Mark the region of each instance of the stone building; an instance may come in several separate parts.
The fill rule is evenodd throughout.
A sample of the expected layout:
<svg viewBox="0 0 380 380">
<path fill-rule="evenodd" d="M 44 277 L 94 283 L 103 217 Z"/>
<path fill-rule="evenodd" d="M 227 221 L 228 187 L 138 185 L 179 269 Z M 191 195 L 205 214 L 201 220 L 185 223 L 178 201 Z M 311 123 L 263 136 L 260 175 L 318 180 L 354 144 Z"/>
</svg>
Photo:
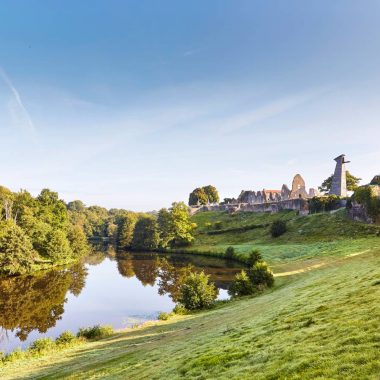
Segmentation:
<svg viewBox="0 0 380 380">
<path fill-rule="evenodd" d="M 251 190 L 243 190 L 240 194 L 237 200 L 238 203 L 249 204 L 259 204 L 284 201 L 296 199 L 306 199 L 311 198 L 318 195 L 318 191 L 315 189 L 310 189 L 309 192 L 306 189 L 305 181 L 300 174 L 296 174 L 292 182 L 292 187 L 291 191 L 285 183 L 280 190 L 271 190 L 265 189 L 256 192 Z"/>
</svg>

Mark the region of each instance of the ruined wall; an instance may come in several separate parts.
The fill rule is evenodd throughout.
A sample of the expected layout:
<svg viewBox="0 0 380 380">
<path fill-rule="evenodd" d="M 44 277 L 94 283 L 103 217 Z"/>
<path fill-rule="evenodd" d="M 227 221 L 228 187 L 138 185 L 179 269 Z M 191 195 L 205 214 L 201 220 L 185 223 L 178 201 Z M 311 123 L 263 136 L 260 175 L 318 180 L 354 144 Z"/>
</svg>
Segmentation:
<svg viewBox="0 0 380 380">
<path fill-rule="evenodd" d="M 207 205 L 196 208 L 191 208 L 191 214 L 194 214 L 198 212 L 211 211 L 221 211 L 236 212 L 240 211 L 247 212 L 267 212 L 276 213 L 285 210 L 293 210 L 298 211 L 302 214 L 308 214 L 309 212 L 308 201 L 304 199 L 298 198 L 300 199 L 291 199 L 283 201 L 271 202 L 257 204 L 239 203 L 235 204 L 215 205 Z"/>
</svg>

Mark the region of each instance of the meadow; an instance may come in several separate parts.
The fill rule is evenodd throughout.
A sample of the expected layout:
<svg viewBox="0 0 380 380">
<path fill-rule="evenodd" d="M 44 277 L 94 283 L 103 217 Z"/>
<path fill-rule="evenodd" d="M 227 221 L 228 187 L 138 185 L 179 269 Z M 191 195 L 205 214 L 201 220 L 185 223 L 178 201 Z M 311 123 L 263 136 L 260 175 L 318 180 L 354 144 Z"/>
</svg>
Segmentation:
<svg viewBox="0 0 380 380">
<path fill-rule="evenodd" d="M 266 260 L 278 269 L 275 286 L 259 296 L 243 298 L 217 304 L 213 309 L 186 315 L 178 315 L 166 321 L 151 322 L 140 327 L 118 332 L 105 339 L 87 343 L 58 352 L 52 352 L 27 360 L 17 360 L 0 366 L 0 378 L 5 379 L 29 378 L 112 379 L 213 379 L 377 379 L 380 372 L 380 247 L 379 228 L 347 220 L 343 211 L 333 214 L 322 214 L 303 217 L 290 213 L 273 215 L 205 213 L 194 216 L 199 226 L 197 240 L 194 249 L 209 249 L 215 246 L 215 252 L 221 252 L 223 248 L 233 245 L 241 255 L 245 255 L 254 247 L 262 251 Z M 250 224 L 269 224 L 278 216 L 288 220 L 289 232 L 274 240 L 268 233 L 268 227 L 239 232 L 209 235 L 204 224 L 221 220 L 224 229 Z"/>
</svg>

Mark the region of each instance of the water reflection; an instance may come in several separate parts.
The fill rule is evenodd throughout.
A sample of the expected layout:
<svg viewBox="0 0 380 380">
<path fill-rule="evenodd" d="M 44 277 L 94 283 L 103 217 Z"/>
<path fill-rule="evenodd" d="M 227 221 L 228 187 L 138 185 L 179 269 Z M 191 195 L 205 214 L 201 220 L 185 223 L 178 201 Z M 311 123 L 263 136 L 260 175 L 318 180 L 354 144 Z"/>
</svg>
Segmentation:
<svg viewBox="0 0 380 380">
<path fill-rule="evenodd" d="M 78 297 L 85 285 L 87 271 L 83 264 L 77 264 L 68 269 L 60 270 L 54 270 L 35 276 L 4 278 L 0 279 L 0 326 L 4 329 L 14 332 L 20 341 L 25 341 L 31 331 L 36 330 L 43 333 L 55 325 L 57 320 L 61 319 L 64 312 L 64 304 L 66 301 L 66 294 L 69 292 Z"/>
<path fill-rule="evenodd" d="M 125 321 L 137 316 L 141 320 L 151 319 L 160 311 L 171 311 L 178 296 L 178 284 L 180 277 L 192 270 L 199 271 L 204 270 L 219 289 L 227 289 L 234 276 L 240 269 L 240 264 L 223 260 L 198 256 L 182 255 L 161 255 L 145 253 L 125 254 L 120 258 L 102 253 L 96 253 L 87 258 L 85 262 L 66 268 L 56 269 L 31 276 L 0 278 L 0 351 L 22 346 L 46 333 L 53 337 L 68 329 L 75 332 L 81 327 L 96 324 L 111 324 L 117 329 L 128 325 Z M 222 297 L 227 297 L 226 292 L 222 292 Z"/>
</svg>

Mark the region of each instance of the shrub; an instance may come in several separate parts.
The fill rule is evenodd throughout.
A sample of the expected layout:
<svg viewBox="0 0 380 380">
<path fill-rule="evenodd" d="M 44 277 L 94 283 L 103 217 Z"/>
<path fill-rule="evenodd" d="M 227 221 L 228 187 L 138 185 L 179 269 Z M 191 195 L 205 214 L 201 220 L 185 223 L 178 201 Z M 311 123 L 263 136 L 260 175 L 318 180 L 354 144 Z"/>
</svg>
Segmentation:
<svg viewBox="0 0 380 380">
<path fill-rule="evenodd" d="M 177 315 L 186 315 L 187 313 L 187 311 L 185 307 L 179 304 L 176 304 L 175 307 L 174 307 L 172 312 Z"/>
<path fill-rule="evenodd" d="M 225 252 L 225 257 L 228 258 L 233 258 L 235 254 L 235 251 L 233 247 L 231 246 L 227 248 Z"/>
<path fill-rule="evenodd" d="M 270 230 L 272 237 L 276 238 L 282 235 L 287 231 L 287 227 L 286 222 L 281 220 L 277 220 L 272 223 Z"/>
<path fill-rule="evenodd" d="M 207 229 L 211 229 L 212 225 L 212 223 L 211 222 L 207 222 L 206 221 L 205 226 Z"/>
<path fill-rule="evenodd" d="M 80 328 L 78 334 L 77 332 L 77 337 L 83 337 L 87 339 L 99 339 L 112 335 L 114 332 L 112 326 L 106 326 L 96 325 L 92 327 L 82 328 Z"/>
<path fill-rule="evenodd" d="M 316 213 L 332 211 L 338 209 L 340 206 L 340 199 L 338 196 L 334 195 L 327 195 L 329 196 L 324 196 L 314 197 L 308 201 L 310 213 Z"/>
<path fill-rule="evenodd" d="M 230 286 L 228 292 L 229 295 L 233 297 L 237 297 L 241 296 L 250 295 L 254 293 L 255 289 L 251 281 L 251 280 L 247 274 L 246 271 L 243 270 L 235 276 L 234 280 Z"/>
<path fill-rule="evenodd" d="M 249 271 L 248 274 L 251 281 L 254 286 L 259 288 L 260 289 L 273 286 L 274 282 L 274 277 L 272 271 L 271 271 L 266 263 L 262 261 L 258 261 Z"/>
<path fill-rule="evenodd" d="M 217 221 L 214 223 L 214 227 L 216 230 L 220 230 L 222 229 L 222 225 L 223 225 L 222 221 Z"/>
<path fill-rule="evenodd" d="M 23 359 L 25 356 L 25 352 L 23 351 L 19 348 L 17 348 L 17 349 L 9 353 L 4 357 L 3 361 L 8 362 L 12 362 L 16 360 Z"/>
<path fill-rule="evenodd" d="M 258 250 L 253 250 L 249 255 L 248 260 L 247 258 L 247 263 L 250 268 L 258 262 L 263 260 L 262 256 Z"/>
<path fill-rule="evenodd" d="M 179 303 L 189 310 L 203 309 L 209 307 L 213 304 L 216 299 L 218 294 L 218 290 L 213 283 L 211 285 L 209 282 L 209 276 L 202 271 L 201 273 L 190 273 L 183 281 L 180 288 L 180 294 L 178 299 Z"/>
<path fill-rule="evenodd" d="M 166 321 L 167 320 L 170 318 L 170 314 L 165 312 L 160 312 L 158 316 L 158 320 Z"/>
<path fill-rule="evenodd" d="M 76 341 L 77 339 L 75 335 L 71 332 L 69 331 L 65 331 L 61 333 L 57 339 L 56 337 L 55 343 L 58 345 L 69 345 Z"/>
<path fill-rule="evenodd" d="M 54 341 L 50 338 L 40 338 L 35 341 L 30 345 L 29 350 L 33 352 L 39 353 L 47 351 L 52 350 L 54 346 Z"/>
</svg>

